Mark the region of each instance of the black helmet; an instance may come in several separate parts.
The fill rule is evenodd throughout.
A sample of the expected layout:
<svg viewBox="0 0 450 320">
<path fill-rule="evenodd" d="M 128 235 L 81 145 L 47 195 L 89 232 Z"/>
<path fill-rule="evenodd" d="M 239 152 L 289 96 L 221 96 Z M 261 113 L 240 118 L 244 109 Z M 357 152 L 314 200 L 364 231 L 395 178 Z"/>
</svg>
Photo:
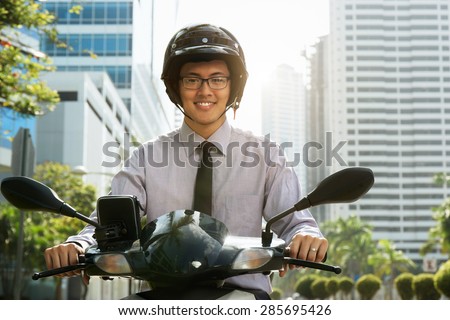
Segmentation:
<svg viewBox="0 0 450 320">
<path fill-rule="evenodd" d="M 244 53 L 236 38 L 226 29 L 209 24 L 199 24 L 186 27 L 177 32 L 170 41 L 166 49 L 161 78 L 164 82 L 167 93 L 172 102 L 179 106 L 181 105 L 181 101 L 178 88 L 179 80 L 179 71 L 183 64 L 189 62 L 197 62 L 217 60 L 223 60 L 226 62 L 231 74 L 231 88 L 230 97 L 227 105 L 237 109 L 241 100 L 248 75 L 246 68 Z"/>
</svg>

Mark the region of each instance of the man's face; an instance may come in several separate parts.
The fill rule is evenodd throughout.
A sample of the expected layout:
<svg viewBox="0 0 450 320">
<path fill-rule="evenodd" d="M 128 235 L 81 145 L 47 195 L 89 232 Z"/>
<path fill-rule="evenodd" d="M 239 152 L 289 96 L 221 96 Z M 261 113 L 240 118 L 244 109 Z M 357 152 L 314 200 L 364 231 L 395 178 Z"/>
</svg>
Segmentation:
<svg viewBox="0 0 450 320">
<path fill-rule="evenodd" d="M 180 70 L 180 79 L 179 86 L 181 100 L 184 111 L 191 119 L 185 116 L 185 121 L 192 129 L 205 138 L 207 138 L 219 128 L 225 120 L 225 113 L 226 105 L 230 95 L 230 90 L 231 84 L 229 79 L 225 88 L 221 89 L 211 89 L 208 83 L 204 80 L 199 89 L 188 89 L 184 87 L 182 79 L 187 77 L 192 78 L 208 79 L 215 77 L 231 77 L 226 62 L 219 60 L 214 60 L 207 62 L 203 62 L 187 63 L 182 66 Z"/>
</svg>

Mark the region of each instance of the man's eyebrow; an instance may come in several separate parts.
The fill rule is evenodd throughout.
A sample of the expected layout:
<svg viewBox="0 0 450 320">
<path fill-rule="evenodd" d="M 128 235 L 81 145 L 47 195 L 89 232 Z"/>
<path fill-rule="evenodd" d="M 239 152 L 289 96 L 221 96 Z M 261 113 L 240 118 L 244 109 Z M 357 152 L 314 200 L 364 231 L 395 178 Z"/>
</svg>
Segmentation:
<svg viewBox="0 0 450 320">
<path fill-rule="evenodd" d="M 214 73 L 213 73 L 208 76 L 208 77 L 221 76 L 227 77 L 226 73 L 219 71 Z M 192 76 L 201 78 L 200 77 L 202 76 L 198 73 L 194 72 L 190 72 L 184 75 L 181 75 L 181 77 Z"/>
</svg>

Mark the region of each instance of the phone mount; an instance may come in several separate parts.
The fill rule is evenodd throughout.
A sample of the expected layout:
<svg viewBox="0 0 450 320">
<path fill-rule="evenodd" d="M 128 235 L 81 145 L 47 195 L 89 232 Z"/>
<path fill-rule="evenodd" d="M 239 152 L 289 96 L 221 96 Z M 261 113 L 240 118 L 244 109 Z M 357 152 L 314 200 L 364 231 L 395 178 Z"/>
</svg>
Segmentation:
<svg viewBox="0 0 450 320">
<path fill-rule="evenodd" d="M 140 239 L 141 230 L 139 213 L 141 206 L 136 196 L 128 195 L 121 196 L 109 195 L 98 198 L 97 204 L 97 215 L 100 226 L 95 228 L 95 238 L 101 251 L 105 251 L 119 249 L 126 247 L 130 247 L 134 241 Z"/>
</svg>

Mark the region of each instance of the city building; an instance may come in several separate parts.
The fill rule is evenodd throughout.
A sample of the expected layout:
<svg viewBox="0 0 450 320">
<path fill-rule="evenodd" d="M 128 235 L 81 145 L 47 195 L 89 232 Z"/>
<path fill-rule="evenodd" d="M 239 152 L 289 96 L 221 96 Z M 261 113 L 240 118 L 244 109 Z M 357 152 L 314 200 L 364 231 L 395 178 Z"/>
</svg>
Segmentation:
<svg viewBox="0 0 450 320">
<path fill-rule="evenodd" d="M 306 119 L 306 133 L 307 141 L 315 143 L 323 148 L 313 148 L 309 149 L 308 158 L 313 162 L 317 164 L 306 167 L 307 185 L 307 190 L 312 190 L 326 177 L 332 172 L 331 168 L 326 161 L 326 145 L 325 106 L 325 99 L 327 91 L 327 77 L 326 73 L 327 67 L 326 50 L 327 40 L 327 36 L 322 36 L 313 47 L 313 53 L 306 55 L 309 62 L 309 87 L 306 92 L 307 96 Z M 327 205 L 323 205 L 309 209 L 319 221 L 327 220 L 329 209 Z"/>
<path fill-rule="evenodd" d="M 305 90 L 302 75 L 291 66 L 284 64 L 278 66 L 272 73 L 268 80 L 263 84 L 261 101 L 262 105 L 262 131 L 264 135 L 269 135 L 271 140 L 276 142 L 282 146 L 290 164 L 294 169 L 298 176 L 301 184 L 302 190 L 306 189 L 306 164 L 307 159 L 304 158 L 303 147 L 306 143 L 305 112 Z"/>
<path fill-rule="evenodd" d="M 68 165 L 74 169 L 76 173 L 85 175 L 85 182 L 96 185 L 100 197 L 108 193 L 111 176 L 121 168 L 122 161 L 128 156 L 132 146 L 131 138 L 128 134 L 131 121 L 130 113 L 120 98 L 116 88 L 105 72 L 56 72 L 47 75 L 43 78 L 49 86 L 58 91 L 61 101 L 56 109 L 40 117 L 36 125 L 36 149 L 37 163 L 52 161 Z"/>
<path fill-rule="evenodd" d="M 171 31 L 170 24 L 175 24 L 177 1 L 162 5 L 156 1 L 122 0 L 101 1 L 96 0 L 77 2 L 69 0 L 42 1 L 43 8 L 55 14 L 59 37 L 68 47 L 61 47 L 45 38 L 41 39 L 40 49 L 52 58 L 57 71 L 44 78 L 60 94 L 61 102 L 54 111 L 37 120 L 37 162 L 55 161 L 70 165 L 75 173 L 82 175 L 85 182 L 95 184 L 99 196 L 107 194 L 112 176 L 117 172 L 133 147 L 173 128 L 175 123 L 172 103 L 169 108 L 160 76 L 162 61 L 159 57 L 164 51 L 160 43 L 167 43 Z M 108 282 L 94 277 L 90 282 L 87 299 L 118 299 L 134 291 L 138 286 L 137 282 L 123 279 Z M 163 17 L 165 23 L 159 23 Z"/>
<path fill-rule="evenodd" d="M 59 46 L 47 39 L 43 39 L 41 43 L 41 50 L 51 56 L 58 71 L 106 71 L 116 87 L 123 102 L 131 113 L 130 133 L 136 141 L 143 142 L 173 127 L 173 113 L 171 109 L 167 110 L 160 97 L 159 65 L 154 61 L 155 42 L 154 38 L 157 31 L 163 34 L 168 32 L 158 27 L 154 20 L 155 1 L 121 0 L 104 1 L 94 0 L 80 2 L 81 10 L 71 10 L 78 3 L 68 0 L 45 1 L 42 6 L 57 17 L 56 26 L 61 40 L 67 44 L 68 48 Z M 166 6 L 166 20 L 175 22 L 176 6 Z"/>
<path fill-rule="evenodd" d="M 356 203 L 332 206 L 333 211 L 329 212 L 329 219 L 356 214 L 374 227 L 373 234 L 375 239 L 388 239 L 420 266 L 425 258 L 440 262 L 447 259 L 437 249 L 425 257 L 420 256 L 419 250 L 428 237 L 429 228 L 435 225 L 432 215 L 432 208 L 441 204 L 450 195 L 449 188 L 433 184 L 433 175 L 442 172 L 449 173 L 450 138 L 450 70 L 449 21 L 450 9 L 448 0 L 330 0 L 330 34 L 317 45 L 317 59 L 323 62 L 322 69 L 316 65 L 312 97 L 322 96 L 319 103 L 323 110 L 322 121 L 326 131 L 331 131 L 335 141 L 348 141 L 341 151 L 349 166 L 371 167 L 375 175 L 375 185 L 365 197 Z M 342 169 L 335 161 L 331 170 Z"/>
</svg>

